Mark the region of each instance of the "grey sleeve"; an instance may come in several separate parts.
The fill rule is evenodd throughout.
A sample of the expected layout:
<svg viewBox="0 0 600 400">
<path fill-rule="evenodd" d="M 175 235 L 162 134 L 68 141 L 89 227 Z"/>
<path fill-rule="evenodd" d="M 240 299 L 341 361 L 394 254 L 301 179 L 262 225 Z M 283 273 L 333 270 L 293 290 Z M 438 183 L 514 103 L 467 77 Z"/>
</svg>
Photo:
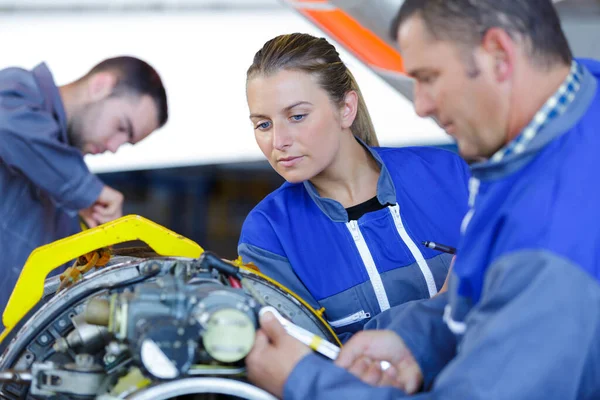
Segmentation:
<svg viewBox="0 0 600 400">
<path fill-rule="evenodd" d="M 0 114 L 0 159 L 8 168 L 25 176 L 37 187 L 48 193 L 59 207 L 75 211 L 86 208 L 93 204 L 99 195 L 104 185 L 97 177 L 90 172 L 78 150 L 61 142 L 57 139 L 59 127 L 51 114 L 46 111 L 25 105 L 2 110 Z"/>
<path fill-rule="evenodd" d="M 238 246 L 238 254 L 242 257 L 242 261 L 246 263 L 251 262 L 255 264 L 263 274 L 278 282 L 293 292 L 300 297 L 316 310 L 321 307 L 295 273 L 288 259 L 280 255 L 268 251 L 253 245 L 241 242 Z"/>
<path fill-rule="evenodd" d="M 523 251 L 505 256 L 491 266 L 486 276 L 482 299 L 468 315 L 466 321 L 466 331 L 459 345 L 457 355 L 439 374 L 431 392 L 410 396 L 414 399 L 474 400 L 529 399 L 561 400 L 568 399 L 594 400 L 600 393 L 600 340 L 600 286 L 595 279 L 568 261 L 547 252 Z M 370 387 L 331 363 L 312 355 L 299 362 L 285 385 L 285 399 L 309 398 L 313 399 L 350 398 L 360 400 L 405 398 L 405 394 L 398 390 Z"/>
<path fill-rule="evenodd" d="M 433 393 L 448 394 L 445 398 L 494 399 L 592 399 L 600 381 L 600 340 L 600 286 L 594 278 L 568 260 L 546 251 L 527 250 L 508 254 L 495 261 L 486 274 L 482 298 L 465 320 L 467 328 L 457 355 L 440 374 L 435 383 Z"/>
<path fill-rule="evenodd" d="M 364 329 L 391 330 L 395 332 L 402 338 L 421 368 L 424 378 L 424 388 L 431 388 L 434 380 L 440 372 L 456 354 L 456 336 L 451 332 L 443 321 L 443 314 L 448 298 L 447 292 L 430 299 L 416 300 L 389 309 L 375 317 L 365 325 Z"/>
</svg>

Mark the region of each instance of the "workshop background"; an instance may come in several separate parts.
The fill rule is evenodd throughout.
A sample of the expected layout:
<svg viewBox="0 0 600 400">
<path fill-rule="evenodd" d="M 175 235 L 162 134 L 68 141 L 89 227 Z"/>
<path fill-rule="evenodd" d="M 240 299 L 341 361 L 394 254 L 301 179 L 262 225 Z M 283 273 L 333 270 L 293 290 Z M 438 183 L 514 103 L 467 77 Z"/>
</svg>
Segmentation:
<svg viewBox="0 0 600 400">
<path fill-rule="evenodd" d="M 264 0 L 0 0 L 0 68 L 15 66 L 30 68 L 43 61 L 49 65 L 58 84 L 64 84 L 81 75 L 103 58 L 126 54 L 140 57 L 156 67 L 163 79 L 169 96 L 170 120 L 165 127 L 140 144 L 122 148 L 118 153 L 85 157 L 89 165 L 109 185 L 123 192 L 126 199 L 124 213 L 142 215 L 183 235 L 225 258 L 235 258 L 237 242 L 243 220 L 254 205 L 283 182 L 264 159 L 255 143 L 245 98 L 245 76 L 254 54 L 266 40 L 283 33 L 302 32 L 329 37 L 291 6 L 292 1 Z M 420 118 L 415 114 L 410 100 L 339 44 L 341 56 L 354 73 L 364 94 L 382 146 L 432 145 L 455 149 L 451 141 L 433 121 Z M 600 38 L 600 2 L 596 0 L 564 0 L 557 3 L 564 27 L 576 55 L 600 58 L 600 41 L 589 38 Z M 346 1 L 356 8 L 383 5 L 390 0 Z"/>
</svg>

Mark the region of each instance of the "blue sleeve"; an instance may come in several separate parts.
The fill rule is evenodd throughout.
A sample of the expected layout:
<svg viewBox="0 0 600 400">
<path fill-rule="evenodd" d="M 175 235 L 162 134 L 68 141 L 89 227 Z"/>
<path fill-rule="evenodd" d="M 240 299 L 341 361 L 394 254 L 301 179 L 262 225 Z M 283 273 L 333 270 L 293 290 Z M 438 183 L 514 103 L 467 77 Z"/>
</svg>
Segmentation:
<svg viewBox="0 0 600 400">
<path fill-rule="evenodd" d="M 456 354 L 456 336 L 451 332 L 443 321 L 444 308 L 447 304 L 447 292 L 430 299 L 416 300 L 391 308 L 376 316 L 365 325 L 364 329 L 391 330 L 398 334 L 403 340 L 422 370 L 424 378 L 424 388 L 431 388 L 435 379 L 440 372 L 452 359 Z"/>
<path fill-rule="evenodd" d="M 535 251 L 525 251 L 505 256 L 488 269 L 482 300 L 466 317 L 466 329 L 457 354 L 438 376 L 431 391 L 411 396 L 412 399 L 476 400 L 525 399 L 561 400 L 566 399 L 595 399 L 600 392 L 600 340 L 600 285 L 579 267 L 550 253 Z M 349 398 L 360 400 L 405 398 L 405 394 L 397 389 L 369 387 L 343 370 L 315 355 L 311 355 L 301 361 L 292 372 L 284 388 L 286 399 L 315 399 Z"/>
<path fill-rule="evenodd" d="M 80 152 L 72 147 L 60 142 L 58 138 L 60 127 L 51 113 L 42 109 L 37 104 L 18 98 L 24 95 L 0 89 L 2 100 L 0 104 L 0 159 L 9 168 L 24 175 L 36 186 L 48 193 L 58 206 L 70 210 L 78 210 L 86 208 L 93 204 L 103 187 L 103 183 L 89 171 Z"/>
<path fill-rule="evenodd" d="M 238 252 L 244 263 L 252 262 L 259 268 L 260 272 L 281 284 L 308 303 L 312 307 L 317 311 L 320 306 L 294 272 L 288 260 L 284 257 L 249 244 L 243 243 L 238 246 Z"/>
<path fill-rule="evenodd" d="M 307 302 L 312 307 L 316 310 L 320 308 L 320 306 L 294 271 L 293 268 L 285 254 L 284 249 L 276 233 L 271 224 L 269 217 L 258 210 L 254 209 L 247 217 L 243 225 L 238 246 L 238 254 L 242 257 L 242 261 L 246 263 L 251 262 L 255 264 L 263 274 L 273 279 L 287 288 Z"/>
</svg>

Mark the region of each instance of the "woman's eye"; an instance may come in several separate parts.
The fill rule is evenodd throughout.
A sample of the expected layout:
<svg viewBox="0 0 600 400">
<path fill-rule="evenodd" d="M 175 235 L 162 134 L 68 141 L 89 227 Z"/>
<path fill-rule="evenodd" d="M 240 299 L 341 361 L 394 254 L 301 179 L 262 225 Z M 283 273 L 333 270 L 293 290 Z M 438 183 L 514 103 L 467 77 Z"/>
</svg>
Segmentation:
<svg viewBox="0 0 600 400">
<path fill-rule="evenodd" d="M 258 124 L 256 127 L 256 129 L 259 129 L 264 130 L 269 128 L 270 126 L 270 122 L 265 122 Z"/>
<path fill-rule="evenodd" d="M 291 118 L 292 120 L 297 121 L 301 121 L 306 115 L 307 114 L 303 114 L 299 115 L 293 115 Z"/>
</svg>

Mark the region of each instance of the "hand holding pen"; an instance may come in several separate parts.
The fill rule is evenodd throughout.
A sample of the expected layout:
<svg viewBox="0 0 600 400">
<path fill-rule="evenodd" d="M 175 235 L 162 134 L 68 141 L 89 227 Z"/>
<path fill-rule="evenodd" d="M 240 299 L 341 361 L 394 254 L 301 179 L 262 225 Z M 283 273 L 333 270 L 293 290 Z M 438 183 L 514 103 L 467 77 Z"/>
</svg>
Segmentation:
<svg viewBox="0 0 600 400">
<path fill-rule="evenodd" d="M 272 313 L 285 329 L 288 334 L 308 346 L 313 350 L 330 359 L 335 360 L 339 354 L 341 348 L 297 325 L 286 319 L 272 306 L 265 306 L 260 310 L 259 315 L 261 316 L 267 312 Z M 384 371 L 390 366 L 389 362 L 381 361 L 380 364 L 380 368 Z"/>
</svg>

